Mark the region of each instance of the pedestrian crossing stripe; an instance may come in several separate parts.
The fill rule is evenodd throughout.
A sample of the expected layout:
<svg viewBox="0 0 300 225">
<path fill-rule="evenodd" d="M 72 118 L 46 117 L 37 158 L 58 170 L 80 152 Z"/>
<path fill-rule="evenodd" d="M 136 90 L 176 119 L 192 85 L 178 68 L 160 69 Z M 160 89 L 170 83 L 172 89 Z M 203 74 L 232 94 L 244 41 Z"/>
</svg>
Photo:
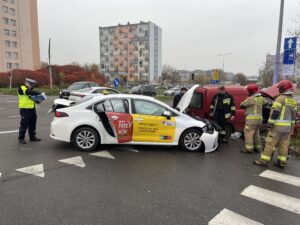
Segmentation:
<svg viewBox="0 0 300 225">
<path fill-rule="evenodd" d="M 300 199 L 299 199 L 275 192 L 252 185 L 251 185 L 242 191 L 241 195 L 260 201 L 264 203 L 284 209 L 295 213 L 300 214 Z"/>
<path fill-rule="evenodd" d="M 259 176 L 273 180 L 289 184 L 299 187 L 300 187 L 300 178 L 298 177 L 285 174 L 276 172 L 274 171 L 268 170 L 266 170 L 259 175 Z"/>
<path fill-rule="evenodd" d="M 236 224 L 241 225 L 262 225 L 264 224 L 255 221 L 243 216 L 229 210 L 225 208 L 226 209 L 224 209 L 210 221 L 209 221 L 208 225 L 232 225 Z"/>
</svg>

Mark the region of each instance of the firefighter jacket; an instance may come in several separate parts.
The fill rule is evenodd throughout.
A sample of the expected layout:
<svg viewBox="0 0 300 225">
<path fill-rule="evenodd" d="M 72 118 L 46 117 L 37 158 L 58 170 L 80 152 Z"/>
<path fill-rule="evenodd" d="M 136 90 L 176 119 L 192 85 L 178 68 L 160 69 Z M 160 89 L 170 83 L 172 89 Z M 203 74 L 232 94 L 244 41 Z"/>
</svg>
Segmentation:
<svg viewBox="0 0 300 225">
<path fill-rule="evenodd" d="M 240 104 L 240 108 L 245 109 L 246 120 L 246 124 L 255 125 L 261 125 L 263 120 L 262 112 L 263 110 L 263 106 L 267 104 L 267 101 L 258 93 L 255 94 L 248 97 Z"/>
<path fill-rule="evenodd" d="M 210 107 L 210 113 L 212 113 L 214 117 L 217 114 L 224 114 L 225 118 L 226 119 L 230 118 L 230 117 L 235 115 L 235 105 L 233 97 L 230 94 L 226 93 L 223 95 L 219 93 L 220 94 L 216 94 L 213 98 Z"/>
<path fill-rule="evenodd" d="M 295 123 L 296 116 L 297 110 L 297 105 L 295 99 L 293 99 L 292 95 L 288 95 L 282 94 L 277 97 L 272 106 L 270 117 L 268 121 L 268 123 L 274 125 L 273 129 L 278 132 L 286 133 L 291 132 L 291 128 Z"/>
</svg>

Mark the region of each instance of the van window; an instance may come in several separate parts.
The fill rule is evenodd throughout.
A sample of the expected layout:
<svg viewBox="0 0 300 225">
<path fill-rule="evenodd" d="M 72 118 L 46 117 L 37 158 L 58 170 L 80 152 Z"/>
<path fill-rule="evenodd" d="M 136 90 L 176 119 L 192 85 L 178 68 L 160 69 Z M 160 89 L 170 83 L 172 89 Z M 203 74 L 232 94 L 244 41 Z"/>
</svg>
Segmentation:
<svg viewBox="0 0 300 225">
<path fill-rule="evenodd" d="M 194 93 L 190 102 L 190 103 L 189 107 L 193 108 L 197 108 L 202 109 L 203 105 L 203 95 L 202 93 L 194 92 Z"/>
</svg>

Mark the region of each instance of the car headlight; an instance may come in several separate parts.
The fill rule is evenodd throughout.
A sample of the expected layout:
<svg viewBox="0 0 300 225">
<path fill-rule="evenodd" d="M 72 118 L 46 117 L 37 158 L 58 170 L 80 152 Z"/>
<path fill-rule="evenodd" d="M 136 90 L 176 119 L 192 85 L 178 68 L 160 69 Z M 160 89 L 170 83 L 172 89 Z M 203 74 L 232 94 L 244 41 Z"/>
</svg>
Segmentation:
<svg viewBox="0 0 300 225">
<path fill-rule="evenodd" d="M 61 95 L 62 93 L 60 90 L 59 94 Z"/>
</svg>

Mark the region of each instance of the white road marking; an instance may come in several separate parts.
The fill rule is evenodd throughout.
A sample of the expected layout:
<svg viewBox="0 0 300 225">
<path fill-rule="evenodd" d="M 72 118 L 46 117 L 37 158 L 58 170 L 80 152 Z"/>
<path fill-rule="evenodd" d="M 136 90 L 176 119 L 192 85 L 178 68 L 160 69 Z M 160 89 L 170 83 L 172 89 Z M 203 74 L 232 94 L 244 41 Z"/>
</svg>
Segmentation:
<svg viewBox="0 0 300 225">
<path fill-rule="evenodd" d="M 90 155 L 98 157 L 109 158 L 110 159 L 114 159 L 116 158 L 107 151 L 99 151 L 101 152 L 91 153 Z"/>
<path fill-rule="evenodd" d="M 3 110 L 7 108 L 4 107 L 2 108 L 0 108 L 0 110 Z"/>
<path fill-rule="evenodd" d="M 259 176 L 270 179 L 285 183 L 293 185 L 300 187 L 300 178 L 295 176 L 288 175 L 269 170 L 266 170 L 259 175 Z"/>
<path fill-rule="evenodd" d="M 208 225 L 231 225 L 235 224 L 242 225 L 262 225 L 264 224 L 255 221 L 243 216 L 233 212 L 225 208 L 226 209 L 224 209 L 210 221 L 209 221 Z"/>
<path fill-rule="evenodd" d="M 19 130 L 13 130 L 11 131 L 1 131 L 0 134 L 4 134 L 15 133 L 19 132 Z"/>
<path fill-rule="evenodd" d="M 8 116 L 11 118 L 19 118 L 21 116 Z"/>
<path fill-rule="evenodd" d="M 7 103 L 17 103 L 19 101 L 7 101 Z"/>
<path fill-rule="evenodd" d="M 37 165 L 31 166 L 18 169 L 15 170 L 21 172 L 28 174 L 34 175 L 39 177 L 43 177 L 45 176 L 43 164 L 39 164 Z"/>
<path fill-rule="evenodd" d="M 300 199 L 299 199 L 282 194 L 268 190 L 258 187 L 251 185 L 242 191 L 241 195 L 272 205 L 295 213 L 300 214 Z"/>
<path fill-rule="evenodd" d="M 81 156 L 76 156 L 78 157 L 73 157 L 60 160 L 57 161 L 64 163 L 66 163 L 67 164 L 76 166 L 81 167 L 85 167 L 86 165 L 83 160 Z"/>
<path fill-rule="evenodd" d="M 1 172 L 0 175 L 0 179 L 2 175 L 2 174 Z"/>
</svg>

